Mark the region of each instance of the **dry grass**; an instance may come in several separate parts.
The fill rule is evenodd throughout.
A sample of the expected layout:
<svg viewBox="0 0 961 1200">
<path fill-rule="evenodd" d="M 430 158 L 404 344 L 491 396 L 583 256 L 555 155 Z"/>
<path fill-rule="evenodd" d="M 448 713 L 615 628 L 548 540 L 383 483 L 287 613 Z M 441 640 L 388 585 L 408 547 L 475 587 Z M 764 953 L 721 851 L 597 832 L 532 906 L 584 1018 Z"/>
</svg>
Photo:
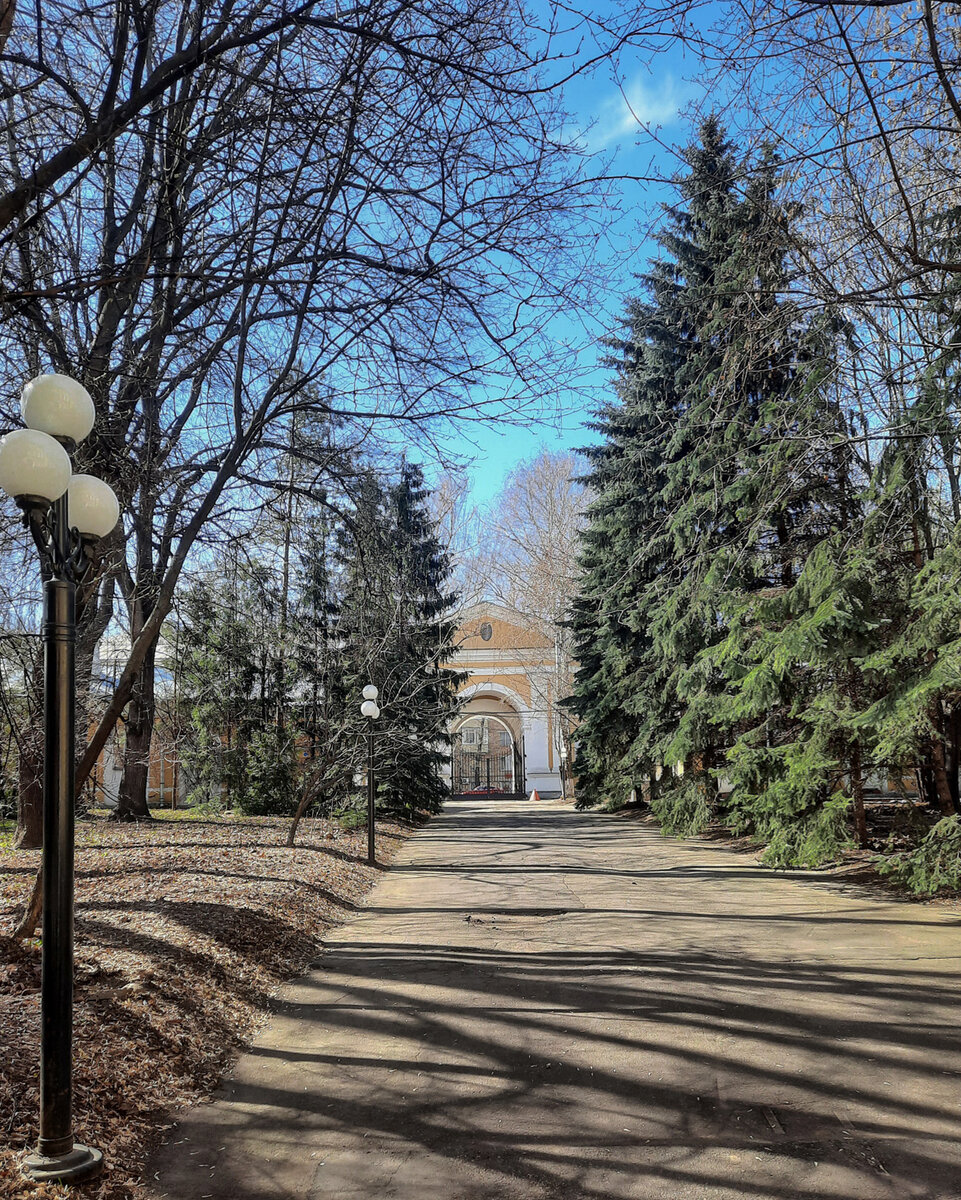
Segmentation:
<svg viewBox="0 0 961 1200">
<path fill-rule="evenodd" d="M 74 1081 L 75 1137 L 104 1151 L 108 1171 L 82 1191 L 86 1197 L 108 1200 L 141 1197 L 140 1174 L 147 1155 L 170 1128 L 172 1111 L 207 1094 L 216 1086 L 233 1052 L 267 1016 L 274 991 L 318 956 L 326 931 L 346 918 L 359 904 L 378 873 L 366 865 L 366 836 L 323 820 L 303 821 L 294 850 L 285 847 L 286 819 L 256 818 L 231 820 L 160 820 L 148 825 L 118 826 L 99 819 L 78 824 Z M 19 1175 L 18 1163 L 37 1138 L 40 940 L 19 943 L 0 936 L 0 1198 L 48 1197 L 72 1194 L 59 1187 L 31 1185 Z M 0 928 L 7 927 L 29 893 L 39 853 L 6 850 L 0 854 Z M 396 824 L 378 824 L 378 858 L 387 861 L 408 831 Z"/>
</svg>

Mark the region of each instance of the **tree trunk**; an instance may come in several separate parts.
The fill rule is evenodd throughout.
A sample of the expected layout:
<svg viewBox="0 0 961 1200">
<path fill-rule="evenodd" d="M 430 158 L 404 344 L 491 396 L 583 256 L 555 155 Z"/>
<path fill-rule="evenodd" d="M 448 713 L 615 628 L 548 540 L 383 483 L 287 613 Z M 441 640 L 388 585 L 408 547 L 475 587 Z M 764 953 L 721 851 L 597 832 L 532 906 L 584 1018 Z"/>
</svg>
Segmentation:
<svg viewBox="0 0 961 1200">
<path fill-rule="evenodd" d="M 29 735 L 20 748 L 18 771 L 18 809 L 15 845 L 17 849 L 36 849 L 42 847 L 43 819 L 42 772 L 43 760 L 41 747 Z"/>
<path fill-rule="evenodd" d="M 307 809 L 317 798 L 320 793 L 320 789 L 310 784 L 305 784 L 300 800 L 288 831 L 286 844 L 289 848 L 294 846 L 297 829 Z"/>
<path fill-rule="evenodd" d="M 850 761 L 851 783 L 855 828 L 858 844 L 861 849 L 866 849 L 868 845 L 868 834 L 864 801 L 864 782 L 863 778 L 861 748 L 859 742 L 855 741 L 851 746 Z"/>
<path fill-rule="evenodd" d="M 944 748 L 940 738 L 935 737 L 932 742 L 931 753 L 937 804 L 941 812 L 946 815 L 955 815 L 956 809 L 952 796 L 944 758 Z"/>
<path fill-rule="evenodd" d="M 43 900 L 43 889 L 42 884 L 43 878 L 42 867 L 36 873 L 31 895 L 21 920 L 11 932 L 12 938 L 31 938 L 35 933 L 42 914 Z"/>
<path fill-rule="evenodd" d="M 155 715 L 155 673 L 156 641 L 146 654 L 131 696 L 125 728 L 126 738 L 123 774 L 120 783 L 118 805 L 112 819 L 122 821 L 151 820 L 147 798 L 150 752 Z"/>
<path fill-rule="evenodd" d="M 90 735 L 94 712 L 98 706 L 92 686 L 94 662 L 97 648 L 113 616 L 116 581 L 112 572 L 101 578 L 98 573 L 102 568 L 102 561 L 95 563 L 92 574 L 77 591 L 77 636 L 75 654 L 75 670 L 76 744 L 78 755 L 76 766 L 76 779 L 81 780 L 81 765 Z M 95 804 L 97 796 L 96 765 L 88 772 L 89 786 L 87 791 L 88 803 Z M 76 798 L 81 801 L 83 788 L 82 783 L 78 783 Z"/>
<path fill-rule="evenodd" d="M 944 815 L 952 815 L 957 811 L 951 791 L 945 758 L 944 744 L 942 734 L 943 722 L 940 702 L 935 700 L 928 711 L 934 731 L 930 744 L 930 756 L 937 806 Z"/>
<path fill-rule="evenodd" d="M 961 768 L 961 710 L 955 705 L 948 723 L 948 750 L 946 766 L 948 773 L 948 781 L 954 803 L 957 809 L 961 810 L 961 789 L 959 789 L 959 768 Z"/>
</svg>

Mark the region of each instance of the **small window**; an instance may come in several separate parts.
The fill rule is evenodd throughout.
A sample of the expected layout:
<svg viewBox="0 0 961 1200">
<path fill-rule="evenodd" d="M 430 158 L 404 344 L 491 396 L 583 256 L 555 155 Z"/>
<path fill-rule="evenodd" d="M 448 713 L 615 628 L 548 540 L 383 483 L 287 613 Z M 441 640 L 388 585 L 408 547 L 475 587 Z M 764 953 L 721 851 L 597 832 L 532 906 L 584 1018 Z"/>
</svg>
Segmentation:
<svg viewBox="0 0 961 1200">
<path fill-rule="evenodd" d="M 480 633 L 482 640 L 487 641 L 491 640 L 492 636 L 492 625 L 488 622 L 481 624 Z"/>
</svg>

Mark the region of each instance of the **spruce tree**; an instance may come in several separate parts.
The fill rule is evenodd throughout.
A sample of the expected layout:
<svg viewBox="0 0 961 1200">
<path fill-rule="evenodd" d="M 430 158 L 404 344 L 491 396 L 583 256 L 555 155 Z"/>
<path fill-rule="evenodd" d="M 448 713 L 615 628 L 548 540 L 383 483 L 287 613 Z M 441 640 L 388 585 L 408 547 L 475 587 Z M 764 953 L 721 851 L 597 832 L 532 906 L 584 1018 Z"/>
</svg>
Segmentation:
<svg viewBox="0 0 961 1200">
<path fill-rule="evenodd" d="M 372 474 L 362 482 L 350 523 L 341 530 L 338 553 L 343 575 L 343 588 L 336 619 L 344 656 L 343 703 L 356 705 L 366 682 L 378 686 L 381 716 L 374 725 L 378 806 L 397 812 L 435 811 L 448 793 L 440 772 L 448 757 L 448 729 L 456 711 L 457 674 L 441 666 L 453 657 L 456 625 L 451 616 L 457 597 L 445 589 L 451 571 L 448 555 L 438 541 L 427 507 L 428 494 L 420 467 L 403 462 L 396 482 L 386 486 Z"/>
<path fill-rule="evenodd" d="M 635 423 L 643 418 L 633 408 L 629 394 L 620 405 L 611 405 L 591 427 L 605 435 L 604 444 L 584 450 L 591 469 L 583 479 L 595 495 L 587 510 L 579 564 L 582 572 L 578 594 L 573 599 L 570 621 L 576 663 L 573 693 L 567 702 L 579 721 L 574 738 L 576 749 L 577 803 L 580 807 L 623 800 L 631 789 L 631 776 L 623 762 L 634 740 L 635 723 L 628 711 L 630 692 L 626 681 L 631 664 L 641 659 L 646 648 L 644 630 L 633 620 L 639 581 L 636 574 L 642 563 L 634 558 L 635 533 L 651 516 L 644 504 L 657 496 L 656 488 L 638 490 L 630 486 L 636 476 L 626 462 L 631 446 L 641 443 Z"/>
<path fill-rule="evenodd" d="M 618 404 L 609 408 L 597 426 L 607 439 L 602 449 L 587 452 L 594 469 L 587 481 L 598 496 L 589 511 L 583 562 L 584 586 L 574 609 L 574 628 L 581 668 L 571 703 L 583 722 L 577 736 L 587 802 L 617 798 L 644 774 L 652 781 L 675 735 L 684 710 L 678 690 L 685 659 L 703 647 L 708 624 L 684 591 L 690 586 L 685 561 L 703 523 L 685 482 L 701 447 L 702 433 L 689 416 L 697 385 L 718 369 L 722 349 L 710 335 L 718 320 L 718 283 L 738 233 L 737 157 L 714 118 L 702 125 L 699 141 L 684 152 L 689 171 L 678 181 L 681 204 L 664 207 L 665 223 L 656 240 L 663 251 L 641 278 L 642 296 L 627 303 L 624 336 L 608 343 L 616 355 Z M 692 757 L 699 747 L 695 737 L 690 748 Z"/>
<path fill-rule="evenodd" d="M 734 738 L 769 721 L 769 709 L 744 701 L 739 653 L 749 638 L 751 619 L 737 608 L 749 598 L 792 587 L 812 546 L 834 527 L 848 499 L 848 463 L 838 446 L 845 431 L 840 409 L 825 387 L 837 331 L 827 321 L 812 327 L 786 297 L 791 281 L 788 263 L 797 208 L 779 201 L 777 164 L 768 152 L 756 163 L 743 163 L 716 120 L 708 120 L 685 155 L 689 170 L 678 182 L 681 203 L 665 211 L 665 226 L 658 239 L 663 253 L 642 278 L 644 298 L 628 304 L 627 336 L 614 346 L 620 353 L 617 412 L 603 426 L 608 442 L 593 457 L 601 466 L 590 482 L 599 490 L 585 541 L 585 591 L 576 604 L 587 616 L 579 631 L 582 671 L 574 700 L 598 765 L 587 773 L 589 803 L 603 798 L 593 783 L 603 767 L 621 772 L 622 792 L 640 771 L 648 776 L 653 804 L 666 827 L 686 831 L 700 826 L 716 806 L 715 779 L 725 773 L 724 756 Z M 618 656 L 610 633 L 590 623 L 600 595 L 611 595 L 613 580 L 623 584 L 616 620 L 635 632 L 631 650 Z M 594 731 L 619 726 L 623 744 L 604 743 Z M 605 672 L 618 686 L 602 695 Z"/>
<path fill-rule="evenodd" d="M 285 773 L 283 765 L 291 758 L 289 737 L 280 742 L 267 736 L 268 726 L 276 726 L 278 661 L 287 651 L 277 640 L 279 599 L 269 572 L 260 564 L 242 560 L 236 551 L 224 557 L 220 571 L 208 573 L 185 591 L 179 610 L 178 646 L 180 655 L 181 704 L 190 714 L 190 730 L 183 749 L 184 765 L 193 784 L 191 798 L 196 802 L 222 803 L 249 812 L 286 811 L 292 763 Z M 283 777 L 287 780 L 287 787 L 258 787 L 258 782 Z M 288 675 L 289 686 L 297 682 Z"/>
</svg>

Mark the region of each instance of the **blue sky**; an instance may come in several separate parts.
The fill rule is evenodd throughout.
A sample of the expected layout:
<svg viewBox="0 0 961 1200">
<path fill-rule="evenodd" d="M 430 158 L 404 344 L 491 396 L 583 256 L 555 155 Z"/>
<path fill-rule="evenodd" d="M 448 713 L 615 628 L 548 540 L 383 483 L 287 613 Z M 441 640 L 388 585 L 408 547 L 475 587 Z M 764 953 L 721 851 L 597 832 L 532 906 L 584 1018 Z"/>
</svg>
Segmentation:
<svg viewBox="0 0 961 1200">
<path fill-rule="evenodd" d="M 606 63 L 569 84 L 565 92 L 565 105 L 588 147 L 608 162 L 608 174 L 636 177 L 618 184 L 620 213 L 615 220 L 601 266 L 606 285 L 593 315 L 593 329 L 559 315 L 552 323 L 558 339 L 581 343 L 582 388 L 557 396 L 557 412 L 548 423 L 540 426 L 472 425 L 468 440 L 448 444 L 453 451 L 473 459 L 467 470 L 475 503 L 485 504 L 502 488 L 506 476 L 518 463 L 537 454 L 541 448 L 568 449 L 586 445 L 597 436 L 583 427 L 595 404 L 608 390 L 610 371 L 597 363 L 603 352 L 595 342 L 616 327 L 625 299 L 637 289 L 633 276 L 644 267 L 651 248 L 644 235 L 662 200 L 670 198 L 670 189 L 642 180 L 653 175 L 671 175 L 677 163 L 669 147 L 687 143 L 691 130 L 679 114 L 693 94 L 692 86 L 685 78 L 693 64 L 683 62 L 677 52 L 664 52 L 651 62 L 643 61 L 636 52 L 629 52 L 616 64 Z"/>
</svg>

